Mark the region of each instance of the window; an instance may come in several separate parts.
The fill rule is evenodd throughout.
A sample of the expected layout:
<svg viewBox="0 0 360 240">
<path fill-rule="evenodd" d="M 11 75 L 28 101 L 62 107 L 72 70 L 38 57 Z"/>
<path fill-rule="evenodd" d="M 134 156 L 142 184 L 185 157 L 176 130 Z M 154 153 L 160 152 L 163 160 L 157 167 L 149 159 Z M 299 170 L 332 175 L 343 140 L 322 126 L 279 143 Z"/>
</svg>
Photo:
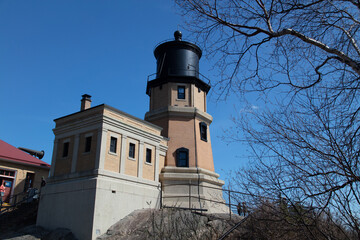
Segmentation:
<svg viewBox="0 0 360 240">
<path fill-rule="evenodd" d="M 180 148 L 176 150 L 176 166 L 179 167 L 189 167 L 189 150 L 185 148 Z"/>
<path fill-rule="evenodd" d="M 69 142 L 64 142 L 63 145 L 63 150 L 62 157 L 67 157 L 68 156 L 69 148 Z"/>
<path fill-rule="evenodd" d="M 207 127 L 206 123 L 202 122 L 200 122 L 200 132 L 201 140 L 206 141 L 207 141 Z"/>
<path fill-rule="evenodd" d="M 111 137 L 110 144 L 110 152 L 115 153 L 116 153 L 117 145 L 117 138 L 113 137 Z"/>
<path fill-rule="evenodd" d="M 86 137 L 85 140 L 85 151 L 83 152 L 90 152 L 91 148 L 92 137 L 90 136 L 88 137 Z"/>
<path fill-rule="evenodd" d="M 129 145 L 129 157 L 131 158 L 135 158 L 135 144 L 131 143 Z"/>
<path fill-rule="evenodd" d="M 146 163 L 151 163 L 152 151 L 152 150 L 147 148 L 146 151 Z"/>
<path fill-rule="evenodd" d="M 176 98 L 181 99 L 185 99 L 185 86 L 178 86 L 178 97 Z"/>
<path fill-rule="evenodd" d="M 23 192 L 26 192 L 29 188 L 33 188 L 33 183 L 35 174 L 33 173 L 27 172 L 26 175 L 24 187 Z"/>
<path fill-rule="evenodd" d="M 4 170 L 0 170 L 0 175 L 8 176 L 12 176 L 12 178 L 15 174 L 15 172 L 11 171 Z M 1 184 L 1 179 L 0 182 Z"/>
</svg>

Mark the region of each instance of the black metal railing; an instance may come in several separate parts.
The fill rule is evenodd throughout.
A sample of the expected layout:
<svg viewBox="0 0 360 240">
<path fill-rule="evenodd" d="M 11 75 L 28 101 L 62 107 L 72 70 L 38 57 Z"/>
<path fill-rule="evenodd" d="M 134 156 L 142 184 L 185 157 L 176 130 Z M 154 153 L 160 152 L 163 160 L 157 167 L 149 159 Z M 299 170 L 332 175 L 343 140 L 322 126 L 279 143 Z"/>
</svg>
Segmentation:
<svg viewBox="0 0 360 240">
<path fill-rule="evenodd" d="M 249 196 L 248 193 L 217 187 L 207 186 L 195 184 L 187 183 L 182 184 L 162 184 L 162 193 L 164 188 L 174 186 L 188 186 L 188 193 L 185 195 L 177 195 L 165 196 L 161 193 L 161 199 L 160 201 L 161 207 L 177 207 L 175 206 L 165 206 L 163 203 L 164 199 L 171 198 L 188 198 L 188 208 L 185 209 L 207 211 L 206 209 L 198 208 L 193 208 L 194 202 L 206 201 L 211 203 L 228 206 L 229 210 L 229 216 L 231 220 L 231 215 L 238 211 L 238 209 L 240 202 L 235 200 L 232 196 L 236 195 L 240 195 Z M 193 194 L 191 189 L 195 187 L 200 187 L 204 189 L 212 189 L 216 190 L 221 191 L 221 195 L 225 201 L 222 201 L 214 199 L 202 197 L 200 193 Z M 183 209 L 186 207 L 180 207 Z"/>
<path fill-rule="evenodd" d="M 198 71 L 194 69 L 187 69 L 186 71 L 190 72 L 194 72 L 196 76 L 197 75 L 200 76 L 202 80 L 208 84 L 209 86 L 211 82 L 209 78 L 208 78 L 204 75 L 202 74 Z M 157 73 L 153 73 L 147 76 L 147 82 L 151 81 L 152 80 L 156 79 L 156 78 Z M 168 69 L 168 76 L 179 76 L 176 74 L 171 74 L 171 72 L 173 72 L 177 70 L 184 70 L 182 69 L 174 69 L 170 68 L 172 69 Z M 155 77 L 153 77 L 154 75 Z M 207 81 L 204 81 L 205 80 Z"/>
<path fill-rule="evenodd" d="M 235 230 L 242 225 L 251 214 L 246 210 L 244 208 L 244 202 L 237 201 L 233 196 L 236 195 L 250 196 L 250 194 L 242 192 L 218 187 L 214 187 L 201 185 L 202 188 L 207 189 L 212 189 L 216 190 L 221 191 L 221 195 L 225 201 L 222 201 L 201 197 L 199 193 L 195 194 L 192 194 L 192 186 L 197 188 L 201 186 L 197 184 L 185 183 L 183 184 L 165 184 L 161 186 L 160 204 L 161 208 L 174 208 L 178 209 L 189 210 L 197 212 L 205 212 L 208 210 L 201 208 L 201 203 L 199 208 L 194 208 L 192 204 L 194 200 L 198 202 L 207 201 L 215 204 L 224 205 L 229 208 L 229 218 L 231 221 L 231 217 L 234 213 L 238 213 L 240 216 L 239 210 L 239 206 L 243 207 L 242 212 L 243 218 L 223 234 L 218 240 L 223 240 L 228 236 Z M 188 194 L 184 195 L 179 195 L 163 196 L 162 193 L 165 187 L 169 187 L 172 186 L 188 186 Z M 163 204 L 163 198 L 188 198 L 188 207 L 182 206 L 181 207 L 177 206 L 167 206 Z"/>
<path fill-rule="evenodd" d="M 40 196 L 40 192 L 36 189 L 33 190 L 35 191 L 22 192 L 18 194 L 11 196 L 8 200 L 8 201 L 10 205 L 6 206 L 2 205 L 0 209 L 0 215 L 11 210 L 24 203 L 32 201 L 35 199 L 38 199 Z"/>
</svg>

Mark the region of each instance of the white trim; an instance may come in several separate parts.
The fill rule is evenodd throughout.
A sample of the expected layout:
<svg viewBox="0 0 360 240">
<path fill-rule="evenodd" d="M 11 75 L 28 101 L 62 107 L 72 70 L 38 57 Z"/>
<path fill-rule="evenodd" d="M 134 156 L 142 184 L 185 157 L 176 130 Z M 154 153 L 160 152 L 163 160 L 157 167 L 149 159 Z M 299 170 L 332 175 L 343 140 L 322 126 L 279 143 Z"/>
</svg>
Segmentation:
<svg viewBox="0 0 360 240">
<path fill-rule="evenodd" d="M 191 94 L 190 103 L 190 107 L 195 107 L 195 84 L 191 84 L 190 89 L 190 96 Z"/>
<path fill-rule="evenodd" d="M 127 154 L 127 158 L 131 160 L 136 160 L 136 154 L 140 152 L 139 151 L 136 146 L 139 145 L 139 144 L 141 141 L 137 139 L 132 139 L 132 138 L 128 136 L 128 142 L 127 140 L 129 148 L 127 153 L 125 154 Z M 129 155 L 130 147 L 130 143 L 134 144 L 135 146 L 134 157 L 130 157 Z M 139 156 L 138 154 L 138 158 L 139 160 Z"/>
<path fill-rule="evenodd" d="M 109 149 L 108 154 L 115 156 L 118 156 L 118 154 L 110 151 Z"/>
<path fill-rule="evenodd" d="M 139 143 L 139 149 L 138 153 L 139 151 L 138 160 L 138 177 L 141 178 L 143 177 L 143 166 L 144 158 L 143 160 L 144 156 L 144 143 L 145 142 L 141 141 Z"/>
<path fill-rule="evenodd" d="M 99 129 L 98 130 L 97 145 L 96 154 L 95 165 L 95 169 L 104 169 L 105 160 L 105 156 L 107 137 L 107 131 L 109 130 L 102 128 L 101 128 Z"/>
<path fill-rule="evenodd" d="M 54 174 L 55 169 L 56 161 L 58 146 L 59 139 L 57 138 L 54 139 L 54 144 L 53 151 L 52 160 L 50 168 L 50 176 L 51 178 Z"/>
<path fill-rule="evenodd" d="M 127 136 L 123 134 L 121 137 L 121 144 L 120 161 L 120 173 L 123 174 L 125 173 L 125 167 L 126 153 L 127 137 Z"/>
<path fill-rule="evenodd" d="M 109 154 L 116 156 L 119 154 L 117 154 L 118 152 L 118 143 L 119 135 L 117 134 L 115 134 L 111 132 L 110 131 L 109 147 L 108 155 Z M 116 140 L 115 152 L 112 152 L 111 149 L 111 138 L 115 138 Z"/>
<path fill-rule="evenodd" d="M 155 157 L 155 152 L 154 150 L 155 148 L 156 147 L 148 144 L 146 144 L 145 149 L 145 156 L 144 163 L 149 164 L 147 165 L 152 165 L 152 164 L 155 160 L 155 158 L 153 158 L 153 153 Z M 151 163 L 147 162 L 147 149 L 151 150 L 151 160 L 150 158 L 151 162 L 149 162 Z"/>
<path fill-rule="evenodd" d="M 160 147 L 156 146 L 155 149 L 155 163 L 154 176 L 155 174 L 154 178 L 155 177 L 154 179 L 157 183 L 159 180 L 159 171 L 160 173 L 159 166 L 159 157 Z"/>
<path fill-rule="evenodd" d="M 75 172 L 76 170 L 77 160 L 79 145 L 80 134 L 76 134 L 74 138 L 74 144 L 72 160 L 71 167 L 71 173 Z"/>
<path fill-rule="evenodd" d="M 67 124 L 64 126 L 58 127 L 54 129 L 53 130 L 53 131 L 57 138 L 61 139 L 64 138 L 68 138 L 76 134 L 83 134 L 83 133 L 92 131 L 97 130 L 102 127 L 102 120 L 101 122 L 97 121 L 95 124 L 91 122 L 89 123 L 80 122 L 75 124 Z"/>
</svg>

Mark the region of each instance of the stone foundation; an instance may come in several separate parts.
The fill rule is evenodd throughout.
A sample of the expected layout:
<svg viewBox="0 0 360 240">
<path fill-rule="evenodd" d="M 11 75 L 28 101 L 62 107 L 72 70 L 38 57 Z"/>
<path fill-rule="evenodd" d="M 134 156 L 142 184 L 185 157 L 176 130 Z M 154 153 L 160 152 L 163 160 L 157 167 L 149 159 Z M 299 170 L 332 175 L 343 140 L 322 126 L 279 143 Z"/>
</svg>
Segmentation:
<svg viewBox="0 0 360 240">
<path fill-rule="evenodd" d="M 188 168 L 172 167 L 166 166 L 162 171 L 160 175 L 160 180 L 162 184 L 162 205 L 165 207 L 193 208 L 205 211 L 209 213 L 229 213 L 229 208 L 225 205 L 225 201 L 223 198 L 222 186 L 224 185 L 224 181 L 218 179 L 219 175 L 213 172 L 199 168 Z"/>
<path fill-rule="evenodd" d="M 159 208 L 160 204 L 160 190 L 158 182 L 150 181 L 102 170 L 104 171 L 92 171 L 80 174 L 72 174 L 62 177 L 50 178 L 48 184 L 42 190 L 37 221 L 37 225 L 51 230 L 57 228 L 66 228 L 71 230 L 78 239 L 93 239 L 105 233 L 109 227 L 130 213 L 135 210 L 145 208 Z"/>
</svg>

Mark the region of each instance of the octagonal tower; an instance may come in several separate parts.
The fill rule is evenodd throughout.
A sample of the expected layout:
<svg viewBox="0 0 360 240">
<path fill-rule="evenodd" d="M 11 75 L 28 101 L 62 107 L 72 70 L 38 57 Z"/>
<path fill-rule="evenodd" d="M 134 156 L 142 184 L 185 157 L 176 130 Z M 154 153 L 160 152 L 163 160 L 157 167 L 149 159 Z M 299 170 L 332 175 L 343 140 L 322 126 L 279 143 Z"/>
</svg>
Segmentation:
<svg viewBox="0 0 360 240">
<path fill-rule="evenodd" d="M 210 191 L 206 186 L 220 188 L 225 183 L 218 179 L 219 175 L 215 173 L 209 127 L 212 121 L 212 116 L 206 112 L 206 97 L 211 87 L 199 77 L 199 63 L 202 53 L 201 49 L 193 43 L 182 41 L 182 33 L 178 31 L 174 32 L 175 40 L 161 43 L 155 48 L 154 53 L 157 63 L 156 79 L 148 81 L 146 93 L 150 96 L 149 110 L 145 116 L 145 120 L 162 127 L 162 135 L 169 139 L 165 166 L 162 170 L 160 176 L 164 191 L 164 205 L 178 205 L 185 207 L 206 209 L 210 211 L 215 210 L 208 202 L 199 199 L 213 198 L 215 195 L 222 200 L 221 191 L 215 190 Z M 186 184 L 191 184 L 190 191 Z M 199 201 L 188 199 L 194 197 Z M 180 196 L 188 196 L 184 198 Z"/>
</svg>

